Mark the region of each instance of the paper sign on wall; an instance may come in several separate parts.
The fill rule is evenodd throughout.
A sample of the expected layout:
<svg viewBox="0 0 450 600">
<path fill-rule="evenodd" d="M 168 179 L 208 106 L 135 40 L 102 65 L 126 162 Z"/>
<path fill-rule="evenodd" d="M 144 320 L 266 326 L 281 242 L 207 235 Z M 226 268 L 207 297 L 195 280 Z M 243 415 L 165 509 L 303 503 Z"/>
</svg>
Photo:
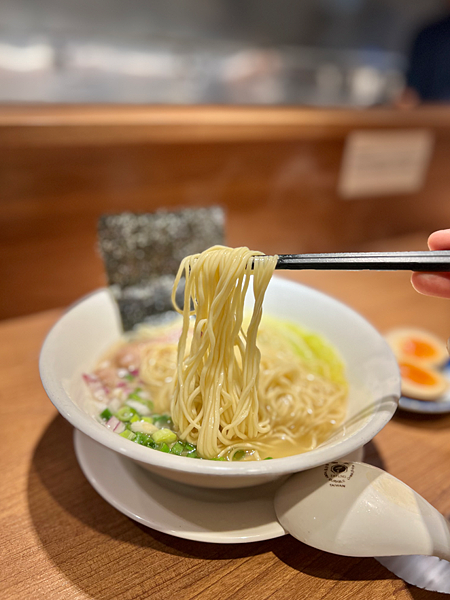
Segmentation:
<svg viewBox="0 0 450 600">
<path fill-rule="evenodd" d="M 360 197 L 391 194 L 405 194 L 417 192 L 422 188 L 433 151 L 434 137 L 432 131 L 421 129 L 409 130 L 359 131 L 354 131 L 347 137 L 341 168 L 338 190 L 341 197 L 348 199 Z"/>
</svg>

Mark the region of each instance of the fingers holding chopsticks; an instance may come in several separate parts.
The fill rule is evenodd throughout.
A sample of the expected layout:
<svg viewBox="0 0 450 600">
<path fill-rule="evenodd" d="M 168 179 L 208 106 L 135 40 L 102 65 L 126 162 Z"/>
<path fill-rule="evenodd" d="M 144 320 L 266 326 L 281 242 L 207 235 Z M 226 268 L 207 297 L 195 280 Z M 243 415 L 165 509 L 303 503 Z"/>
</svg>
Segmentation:
<svg viewBox="0 0 450 600">
<path fill-rule="evenodd" d="M 420 293 L 427 295 L 445 298 L 450 298 L 450 273 L 422 273 L 414 272 L 411 278 L 411 282 L 414 288 Z M 428 245 L 430 250 L 450 250 L 450 229 L 444 229 L 432 233 L 428 239 Z"/>
</svg>

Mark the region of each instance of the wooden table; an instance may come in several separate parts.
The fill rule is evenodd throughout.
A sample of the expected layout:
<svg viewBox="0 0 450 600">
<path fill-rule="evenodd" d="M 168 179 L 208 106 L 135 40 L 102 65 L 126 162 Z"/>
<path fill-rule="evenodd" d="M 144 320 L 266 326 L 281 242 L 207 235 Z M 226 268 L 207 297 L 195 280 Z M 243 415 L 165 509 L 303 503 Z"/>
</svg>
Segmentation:
<svg viewBox="0 0 450 600">
<path fill-rule="evenodd" d="M 59 309 L 0 323 L 0 382 L 3 432 L 0 438 L 1 481 L 1 558 L 0 598 L 7 600 L 152 599 L 282 600 L 331 598 L 424 599 L 439 596 L 407 585 L 382 567 L 374 558 L 346 558 L 323 553 L 301 544 L 289 536 L 269 541 L 237 545 L 219 545 L 185 541 L 145 528 L 116 511 L 95 492 L 82 474 L 74 454 L 71 426 L 56 412 L 41 386 L 37 368 L 40 347 L 46 333 L 60 315 Z M 450 415 L 431 417 L 399 412 L 367 449 L 366 459 L 378 464 L 407 483 L 445 514 L 450 514 Z M 411 289 L 407 273 L 327 273 L 311 272 L 291 276 L 340 298 L 362 313 L 382 331 L 394 326 L 407 324 L 425 327 L 445 338 L 450 334 L 450 301 L 421 296 Z"/>
</svg>

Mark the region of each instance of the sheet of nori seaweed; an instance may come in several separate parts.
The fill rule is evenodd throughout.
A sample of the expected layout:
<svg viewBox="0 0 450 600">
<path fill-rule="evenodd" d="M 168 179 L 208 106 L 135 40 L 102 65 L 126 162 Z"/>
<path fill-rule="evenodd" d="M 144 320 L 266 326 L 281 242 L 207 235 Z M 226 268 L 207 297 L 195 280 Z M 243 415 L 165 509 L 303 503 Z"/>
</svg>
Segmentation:
<svg viewBox="0 0 450 600">
<path fill-rule="evenodd" d="M 224 212 L 219 206 L 218 207 L 192 208 L 173 211 L 160 210 L 153 213 L 134 214 L 129 212 L 101 216 L 98 223 L 98 235 L 100 252 L 105 266 L 108 284 L 118 305 L 123 327 L 126 331 L 156 315 L 172 310 L 171 295 L 174 279 L 181 261 L 185 256 L 201 252 L 211 246 L 224 243 Z M 179 302 L 182 306 L 182 297 Z"/>
</svg>

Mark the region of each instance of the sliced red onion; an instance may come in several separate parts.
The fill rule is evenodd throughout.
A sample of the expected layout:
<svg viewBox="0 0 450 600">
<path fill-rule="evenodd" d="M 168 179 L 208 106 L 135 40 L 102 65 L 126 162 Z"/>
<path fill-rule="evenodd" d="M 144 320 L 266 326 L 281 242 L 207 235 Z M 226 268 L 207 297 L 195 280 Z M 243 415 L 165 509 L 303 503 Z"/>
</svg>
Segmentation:
<svg viewBox="0 0 450 600">
<path fill-rule="evenodd" d="M 113 416 L 112 415 L 106 423 L 106 426 L 114 430 L 114 428 L 120 421 L 117 417 Z"/>
<path fill-rule="evenodd" d="M 123 422 L 119 422 L 119 424 L 115 427 L 113 431 L 118 434 L 122 433 L 126 428 L 124 423 Z"/>
<path fill-rule="evenodd" d="M 117 417 L 113 416 L 107 421 L 106 426 L 116 433 L 120 433 L 125 430 L 125 426 L 123 422 L 120 421 Z"/>
<path fill-rule="evenodd" d="M 103 385 L 99 379 L 94 375 L 88 374 L 83 374 L 83 379 L 92 393 L 95 394 L 95 392 L 100 391 L 98 390 L 104 391 L 104 389 Z"/>
<path fill-rule="evenodd" d="M 82 376 L 86 383 L 91 383 L 98 382 L 98 378 L 94 375 L 89 373 L 83 373 L 83 375 Z"/>
</svg>

